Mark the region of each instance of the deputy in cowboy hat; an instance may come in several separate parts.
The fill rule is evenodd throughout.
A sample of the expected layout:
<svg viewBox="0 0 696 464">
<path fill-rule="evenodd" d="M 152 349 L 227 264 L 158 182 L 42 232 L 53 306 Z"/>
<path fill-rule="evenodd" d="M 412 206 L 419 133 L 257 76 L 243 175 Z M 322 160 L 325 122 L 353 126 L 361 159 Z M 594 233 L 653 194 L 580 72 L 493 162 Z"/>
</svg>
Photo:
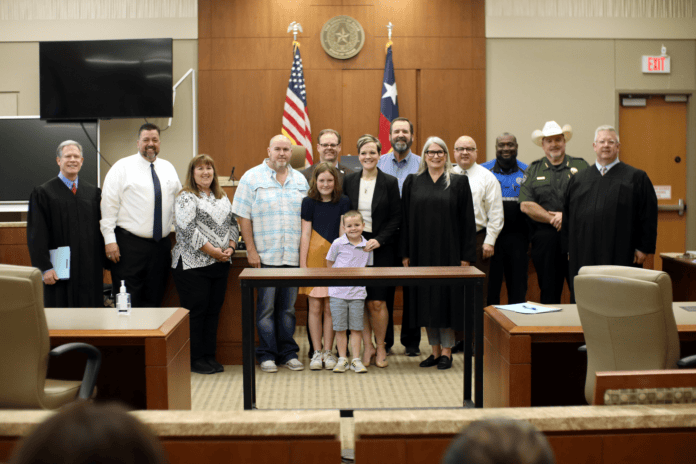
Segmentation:
<svg viewBox="0 0 696 464">
<path fill-rule="evenodd" d="M 563 287 L 563 281 L 568 279 L 568 264 L 567 255 L 562 252 L 560 229 L 562 222 L 563 198 L 569 179 L 578 172 L 588 167 L 588 163 L 584 159 L 572 157 L 565 152 L 566 144 L 572 137 L 572 127 L 566 124 L 562 129 L 555 121 L 547 121 L 542 130 L 535 130 L 532 134 L 532 141 L 543 149 L 545 156 L 533 162 L 526 170 L 519 197 L 521 211 L 529 216 L 531 225 L 532 258 L 538 277 L 539 286 L 541 291 L 540 302 L 546 304 L 559 304 Z"/>
</svg>

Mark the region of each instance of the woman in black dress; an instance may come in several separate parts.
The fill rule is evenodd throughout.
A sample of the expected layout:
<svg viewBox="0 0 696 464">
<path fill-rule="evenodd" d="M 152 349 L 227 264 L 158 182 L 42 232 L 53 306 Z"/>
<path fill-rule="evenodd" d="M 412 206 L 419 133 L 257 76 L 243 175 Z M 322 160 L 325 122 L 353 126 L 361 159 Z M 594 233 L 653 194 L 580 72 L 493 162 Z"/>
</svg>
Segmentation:
<svg viewBox="0 0 696 464">
<path fill-rule="evenodd" d="M 401 233 L 402 258 L 404 266 L 468 266 L 476 260 L 476 229 L 471 191 L 467 176 L 451 175 L 451 164 L 447 147 L 443 140 L 437 137 L 430 137 L 424 145 L 420 167 L 418 173 L 409 175 L 403 184 L 403 222 Z M 461 329 L 464 321 L 463 305 L 464 301 L 463 288 L 459 286 L 418 287 L 411 288 L 409 300 L 412 310 L 409 315 L 411 326 L 426 328 L 433 354 L 419 364 L 423 368 L 437 365 L 439 369 L 450 369 L 452 362 L 451 348 L 455 345 L 454 328 Z"/>
<path fill-rule="evenodd" d="M 381 145 L 378 139 L 371 135 L 364 135 L 358 141 L 357 148 L 362 170 L 347 175 L 343 182 L 344 193 L 350 200 L 351 208 L 360 211 L 365 221 L 363 235 L 368 241 L 366 251 L 373 251 L 374 267 L 390 267 L 395 265 L 395 235 L 401 223 L 401 207 L 397 178 L 380 171 L 377 166 L 381 151 Z M 377 367 L 387 367 L 388 363 L 385 342 L 385 337 L 389 318 L 386 301 L 394 298 L 394 287 L 373 287 L 367 286 L 367 309 L 364 318 L 363 343 L 364 341 L 363 364 L 368 367 L 374 355 Z M 377 349 L 372 343 L 372 333 L 373 329 Z"/>
</svg>

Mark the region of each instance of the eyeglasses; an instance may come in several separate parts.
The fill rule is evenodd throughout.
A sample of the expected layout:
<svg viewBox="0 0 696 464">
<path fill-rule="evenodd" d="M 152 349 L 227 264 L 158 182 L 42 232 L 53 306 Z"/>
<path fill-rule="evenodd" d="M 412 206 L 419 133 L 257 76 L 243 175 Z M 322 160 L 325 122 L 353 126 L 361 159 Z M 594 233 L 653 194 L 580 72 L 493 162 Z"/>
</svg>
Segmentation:
<svg viewBox="0 0 696 464">
<path fill-rule="evenodd" d="M 606 145 L 612 146 L 616 145 L 618 142 L 615 140 L 598 140 L 595 142 L 599 145 L 608 144 Z"/>
<path fill-rule="evenodd" d="M 322 144 L 318 144 L 323 148 L 330 148 L 334 149 L 339 145 L 337 144 L 333 144 L 326 143 Z"/>
<path fill-rule="evenodd" d="M 425 152 L 426 155 L 432 158 L 437 157 L 444 157 L 445 153 L 445 152 L 441 150 L 439 151 L 431 151 L 429 150 Z"/>
<path fill-rule="evenodd" d="M 453 149 L 457 152 L 465 152 L 472 153 L 476 151 L 477 149 L 474 147 L 457 147 Z"/>
</svg>

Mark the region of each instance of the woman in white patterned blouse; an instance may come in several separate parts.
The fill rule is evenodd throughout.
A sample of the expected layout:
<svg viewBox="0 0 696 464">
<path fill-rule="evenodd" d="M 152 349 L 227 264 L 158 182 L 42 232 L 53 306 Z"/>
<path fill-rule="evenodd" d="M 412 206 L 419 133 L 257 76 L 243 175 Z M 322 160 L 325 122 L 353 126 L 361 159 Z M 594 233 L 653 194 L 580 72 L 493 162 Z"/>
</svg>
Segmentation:
<svg viewBox="0 0 696 464">
<path fill-rule="evenodd" d="M 219 315 L 225 296 L 231 257 L 235 250 L 239 234 L 237 222 L 231 211 L 231 203 L 219 185 L 213 159 L 209 155 L 202 154 L 193 158 L 188 167 L 186 181 L 175 202 L 176 243 L 172 252 L 172 264 L 174 281 L 183 307 L 190 311 L 191 371 L 201 374 L 211 374 L 225 370 L 215 359 L 217 329 Z"/>
</svg>

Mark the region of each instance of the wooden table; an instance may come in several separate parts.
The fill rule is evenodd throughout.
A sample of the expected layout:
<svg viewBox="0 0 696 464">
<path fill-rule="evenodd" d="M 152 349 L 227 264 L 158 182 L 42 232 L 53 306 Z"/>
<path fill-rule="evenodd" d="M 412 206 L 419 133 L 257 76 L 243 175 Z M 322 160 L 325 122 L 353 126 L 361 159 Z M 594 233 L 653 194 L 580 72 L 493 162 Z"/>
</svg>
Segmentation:
<svg viewBox="0 0 696 464">
<path fill-rule="evenodd" d="M 399 286 L 428 285 L 432 286 L 455 285 L 464 285 L 465 300 L 464 304 L 464 340 L 474 340 L 476 357 L 475 388 L 475 398 L 472 402 L 472 343 L 464 343 L 464 407 L 483 407 L 483 362 L 482 358 L 483 344 L 482 291 L 484 274 L 474 267 L 459 267 L 447 266 L 443 267 L 336 268 L 251 268 L 243 270 L 239 277 L 242 289 L 243 374 L 244 409 L 256 409 L 254 329 L 254 288 L 265 287 L 359 286 L 368 284 L 372 286 Z M 465 308 L 475 308 L 467 312 Z"/>
<path fill-rule="evenodd" d="M 484 407 L 513 407 L 585 405 L 584 389 L 586 373 L 586 354 L 577 352 L 577 348 L 585 343 L 576 305 L 556 305 L 563 310 L 559 312 L 528 315 L 501 310 L 491 306 L 484 308 L 484 388 L 486 392 Z M 680 306 L 696 306 L 694 302 L 674 302 L 673 307 L 680 337 L 681 358 L 696 353 L 696 312 L 687 312 Z"/>
<path fill-rule="evenodd" d="M 670 275 L 672 281 L 673 297 L 673 301 L 696 301 L 696 259 L 687 257 L 680 253 L 661 253 L 660 256 L 662 260 L 662 270 Z"/>
<path fill-rule="evenodd" d="M 45 308 L 52 347 L 71 342 L 89 343 L 99 348 L 103 357 L 97 384 L 97 400 L 119 400 L 136 409 L 191 409 L 190 340 L 188 310 L 181 308 L 133 308 L 130 316 L 118 316 L 116 308 Z M 81 379 L 84 366 L 83 354 L 70 353 L 62 356 L 50 358 L 49 378 Z"/>
</svg>

